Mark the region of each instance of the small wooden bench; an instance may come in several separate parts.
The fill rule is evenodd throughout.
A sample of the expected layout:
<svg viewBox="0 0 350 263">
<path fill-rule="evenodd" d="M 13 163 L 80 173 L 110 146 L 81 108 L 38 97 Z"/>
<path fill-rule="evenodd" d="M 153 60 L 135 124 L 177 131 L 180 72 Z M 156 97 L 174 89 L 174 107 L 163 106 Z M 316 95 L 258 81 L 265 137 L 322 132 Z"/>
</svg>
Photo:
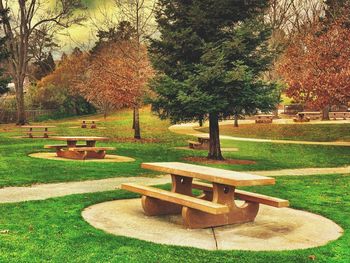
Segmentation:
<svg viewBox="0 0 350 263">
<path fill-rule="evenodd" d="M 330 118 L 335 120 L 338 119 L 344 119 L 342 120 L 350 119 L 350 112 L 330 112 L 329 115 Z"/>
<path fill-rule="evenodd" d="M 236 189 L 236 186 L 250 186 L 257 185 L 274 184 L 275 178 L 266 177 L 214 168 L 183 163 L 142 163 L 142 168 L 149 169 L 160 172 L 170 173 L 172 180 L 172 187 L 171 192 L 152 187 L 133 184 L 122 184 L 121 188 L 125 190 L 131 191 L 142 195 L 142 206 L 146 215 L 151 216 L 173 214 L 182 214 L 184 225 L 188 228 L 202 228 L 218 226 L 237 223 L 249 222 L 254 220 L 258 212 L 260 203 L 276 207 L 285 207 L 289 205 L 289 201 L 281 199 L 259 194 Z M 195 197 L 192 192 L 193 189 L 198 189 L 204 191 L 201 196 Z M 246 202 L 243 206 L 237 206 L 234 199 L 240 199 Z M 194 178 L 211 182 L 212 185 L 199 182 L 193 182 Z"/>
<path fill-rule="evenodd" d="M 260 124 L 272 123 L 273 121 L 274 116 L 272 115 L 256 115 L 255 118 L 255 123 Z"/>
</svg>

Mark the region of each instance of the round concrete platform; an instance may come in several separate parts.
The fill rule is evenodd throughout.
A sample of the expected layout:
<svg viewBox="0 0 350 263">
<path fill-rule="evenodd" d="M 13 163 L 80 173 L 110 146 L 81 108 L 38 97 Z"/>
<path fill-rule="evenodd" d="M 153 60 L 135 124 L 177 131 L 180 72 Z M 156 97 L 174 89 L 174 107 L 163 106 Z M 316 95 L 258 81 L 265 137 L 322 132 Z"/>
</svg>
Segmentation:
<svg viewBox="0 0 350 263">
<path fill-rule="evenodd" d="M 93 226 L 112 234 L 130 237 L 161 244 L 175 245 L 200 248 L 210 250 L 247 250 L 262 251 L 303 249 L 325 245 L 330 241 L 338 239 L 343 233 L 342 228 L 330 220 L 321 216 L 307 212 L 288 208 L 277 208 L 261 205 L 260 210 L 255 222 L 205 229 L 185 229 L 182 224 L 182 220 L 181 215 L 149 217 L 144 215 L 141 205 L 140 199 L 130 199 L 128 200 L 119 200 L 102 203 L 91 206 L 85 209 L 82 213 L 83 218 Z"/>
<path fill-rule="evenodd" d="M 50 152 L 42 152 L 40 153 L 35 153 L 29 154 L 30 157 L 44 159 L 50 160 L 67 161 L 89 162 L 99 162 L 104 163 L 123 162 L 133 162 L 136 160 L 135 159 L 128 157 L 121 156 L 115 155 L 109 155 L 107 154 L 104 159 L 95 159 L 77 160 L 69 159 L 65 158 L 57 157 L 56 153 Z"/>
</svg>

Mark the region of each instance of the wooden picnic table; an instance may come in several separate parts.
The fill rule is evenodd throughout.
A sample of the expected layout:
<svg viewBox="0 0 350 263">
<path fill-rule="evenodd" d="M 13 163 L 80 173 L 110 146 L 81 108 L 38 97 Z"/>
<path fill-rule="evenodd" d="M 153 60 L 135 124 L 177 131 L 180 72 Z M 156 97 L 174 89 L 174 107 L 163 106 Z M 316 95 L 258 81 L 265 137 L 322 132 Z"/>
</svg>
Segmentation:
<svg viewBox="0 0 350 263">
<path fill-rule="evenodd" d="M 258 212 L 260 203 L 277 207 L 284 207 L 289 205 L 289 201 L 281 199 L 236 189 L 236 187 L 243 186 L 270 185 L 275 183 L 275 179 L 273 178 L 226 170 L 184 163 L 172 162 L 164 163 L 142 163 L 142 168 L 171 174 L 172 184 L 171 192 L 147 186 L 143 186 L 135 184 L 122 184 L 121 188 L 130 191 L 138 193 L 142 195 L 142 204 L 145 214 L 149 216 L 173 214 L 182 214 L 184 225 L 188 228 L 204 228 L 237 223 L 249 222 L 254 220 Z M 192 189 L 198 189 L 203 191 L 202 195 L 198 197 L 193 196 Z M 242 206 L 238 206 L 234 200 L 243 199 L 246 203 Z M 211 183 L 196 182 L 192 179 L 198 179 L 207 181 Z"/>
<path fill-rule="evenodd" d="M 194 149 L 209 149 L 209 146 L 210 140 L 209 136 L 198 136 L 196 141 L 189 140 L 188 142 L 189 144 L 189 148 Z"/>
<path fill-rule="evenodd" d="M 265 115 L 263 114 L 259 114 L 261 115 L 256 115 L 255 118 L 255 123 L 259 124 L 260 123 L 272 123 L 274 118 L 274 115 L 270 115 L 266 114 Z"/>
<path fill-rule="evenodd" d="M 97 124 L 96 123 L 100 120 L 94 120 L 88 119 L 86 120 L 81 120 L 82 124 L 81 123 L 81 128 L 87 128 L 87 127 L 90 123 L 90 128 L 93 129 L 97 128 Z"/>
<path fill-rule="evenodd" d="M 107 141 L 110 139 L 106 137 L 82 136 L 62 136 L 60 137 L 52 137 L 53 140 L 65 141 L 68 143 L 65 145 L 45 145 L 45 148 L 51 149 L 52 148 L 56 149 L 57 156 L 63 158 L 83 160 L 88 159 L 86 158 L 103 159 L 106 154 L 106 150 L 114 150 L 114 147 L 96 147 L 96 141 Z M 87 143 L 78 145 L 78 141 L 84 141 Z"/>
<path fill-rule="evenodd" d="M 24 132 L 24 133 L 28 135 L 27 138 L 48 138 L 50 133 L 53 133 L 48 131 L 49 128 L 54 128 L 57 126 L 43 125 L 25 125 L 20 127 L 28 130 Z M 36 136 L 33 134 L 44 134 L 41 136 Z"/>
</svg>

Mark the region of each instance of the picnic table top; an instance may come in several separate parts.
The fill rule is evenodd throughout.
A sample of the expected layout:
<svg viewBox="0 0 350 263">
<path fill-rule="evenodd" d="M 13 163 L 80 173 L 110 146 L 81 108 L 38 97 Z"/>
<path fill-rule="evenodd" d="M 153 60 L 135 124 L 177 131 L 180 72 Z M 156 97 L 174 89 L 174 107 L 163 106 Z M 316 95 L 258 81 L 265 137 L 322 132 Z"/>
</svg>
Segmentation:
<svg viewBox="0 0 350 263">
<path fill-rule="evenodd" d="M 322 113 L 317 111 L 313 112 L 309 111 L 310 112 L 307 111 L 303 111 L 305 112 L 298 112 L 298 114 L 320 114 Z"/>
<path fill-rule="evenodd" d="M 274 117 L 274 115 L 270 114 L 257 114 L 259 115 L 255 115 L 255 117 Z"/>
<path fill-rule="evenodd" d="M 25 126 L 21 126 L 21 128 L 54 128 L 57 126 L 43 125 L 23 125 Z"/>
<path fill-rule="evenodd" d="M 243 186 L 264 185 L 268 185 L 275 184 L 275 180 L 274 178 L 255 175 L 252 174 L 233 171 L 215 168 L 184 163 L 176 162 L 160 162 L 158 163 L 144 163 L 140 166 L 143 168 L 166 173 L 195 178 L 221 184 L 229 185 L 234 186 Z"/>
<path fill-rule="evenodd" d="M 69 141 L 106 141 L 110 139 L 106 137 L 102 137 L 86 136 L 60 136 L 58 137 L 57 136 L 49 138 L 54 140 Z"/>
</svg>

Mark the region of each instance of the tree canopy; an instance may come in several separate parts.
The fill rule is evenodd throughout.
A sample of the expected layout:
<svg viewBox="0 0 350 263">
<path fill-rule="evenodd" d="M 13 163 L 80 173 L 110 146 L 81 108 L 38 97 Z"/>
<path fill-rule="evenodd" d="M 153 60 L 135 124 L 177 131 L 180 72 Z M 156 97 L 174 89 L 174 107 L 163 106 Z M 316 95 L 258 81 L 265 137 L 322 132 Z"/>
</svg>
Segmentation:
<svg viewBox="0 0 350 263">
<path fill-rule="evenodd" d="M 210 134 L 210 149 L 208 157 L 215 159 L 222 159 L 219 137 L 218 121 L 220 117 L 242 113 L 249 114 L 255 113 L 259 110 L 266 111 L 273 109 L 278 101 L 275 84 L 263 81 L 262 74 L 268 69 L 274 54 L 270 49 L 267 41 L 271 33 L 270 28 L 265 24 L 263 14 L 265 9 L 268 5 L 268 1 L 169 1 L 161 0 L 156 15 L 161 35 L 159 39 L 152 39 L 150 50 L 153 64 L 158 73 L 151 86 L 153 90 L 157 95 L 153 102 L 153 109 L 162 118 L 170 118 L 173 122 L 197 120 L 209 114 Z"/>
</svg>

